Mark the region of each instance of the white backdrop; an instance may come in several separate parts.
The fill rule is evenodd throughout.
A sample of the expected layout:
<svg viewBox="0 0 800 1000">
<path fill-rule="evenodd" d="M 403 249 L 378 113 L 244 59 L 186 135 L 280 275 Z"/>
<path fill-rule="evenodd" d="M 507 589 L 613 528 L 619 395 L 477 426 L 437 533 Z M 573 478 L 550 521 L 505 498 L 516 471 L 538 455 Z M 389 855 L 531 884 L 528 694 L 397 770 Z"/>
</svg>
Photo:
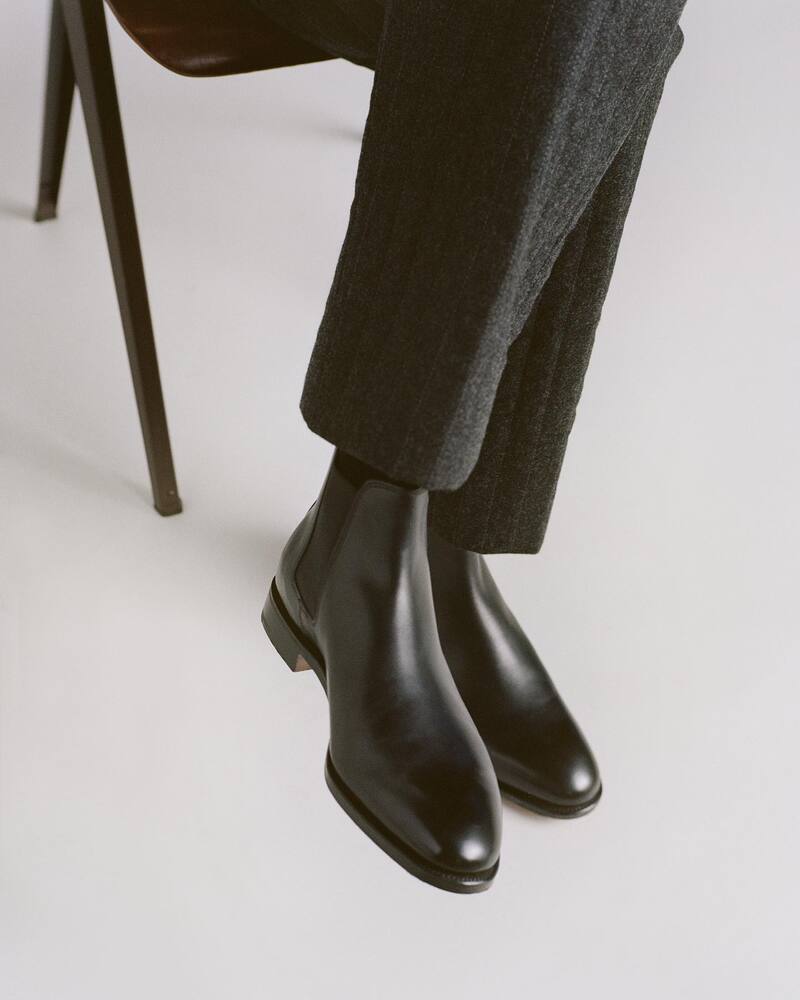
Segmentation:
<svg viewBox="0 0 800 1000">
<path fill-rule="evenodd" d="M 300 386 L 345 226 L 371 78 L 368 72 L 339 62 L 220 81 L 191 81 L 169 75 L 145 58 L 114 25 L 112 38 L 184 512 L 164 521 L 153 512 L 81 115 L 73 119 L 59 220 L 37 227 L 30 220 L 36 183 L 46 24 L 45 4 L 3 1 L 0 10 L 0 833 L 0 992 L 5 1000 L 173 1000 L 518 996 L 775 1000 L 798 996 L 798 566 L 800 554 L 797 118 L 799 24 L 795 3 L 690 2 L 683 23 L 688 40 L 669 80 L 621 251 L 543 554 L 493 558 L 495 574 L 594 744 L 603 769 L 606 796 L 594 815 L 572 822 L 548 821 L 508 808 L 500 876 L 489 894 L 458 898 L 421 885 L 390 862 L 346 818 L 323 785 L 326 701 L 311 675 L 292 676 L 266 642 L 257 618 L 281 542 L 316 493 L 330 448 L 307 432 L 296 407 Z"/>
</svg>

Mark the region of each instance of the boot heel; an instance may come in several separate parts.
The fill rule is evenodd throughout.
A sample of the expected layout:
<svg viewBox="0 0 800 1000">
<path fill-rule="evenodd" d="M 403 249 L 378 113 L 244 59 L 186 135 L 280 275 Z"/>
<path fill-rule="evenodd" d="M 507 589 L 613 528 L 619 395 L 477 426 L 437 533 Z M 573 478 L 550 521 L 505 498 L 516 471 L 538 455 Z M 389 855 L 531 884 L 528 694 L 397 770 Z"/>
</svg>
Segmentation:
<svg viewBox="0 0 800 1000">
<path fill-rule="evenodd" d="M 261 615 L 262 625 L 271 643 L 292 671 L 297 672 L 313 669 L 318 676 L 322 676 L 321 659 L 299 638 L 296 628 L 290 618 L 277 589 L 274 578 Z"/>
</svg>

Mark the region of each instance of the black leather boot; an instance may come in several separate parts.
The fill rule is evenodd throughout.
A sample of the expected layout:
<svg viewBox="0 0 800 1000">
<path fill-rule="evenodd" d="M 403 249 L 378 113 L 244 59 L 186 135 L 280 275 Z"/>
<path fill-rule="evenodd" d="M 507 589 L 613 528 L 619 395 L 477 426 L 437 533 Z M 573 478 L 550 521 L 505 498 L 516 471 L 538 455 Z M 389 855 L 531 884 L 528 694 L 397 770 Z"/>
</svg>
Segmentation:
<svg viewBox="0 0 800 1000">
<path fill-rule="evenodd" d="M 429 530 L 429 561 L 441 644 L 460 693 L 491 755 L 502 793 L 525 808 L 554 817 L 575 817 L 590 811 L 599 801 L 602 790 L 598 768 L 587 744 L 528 639 L 504 601 L 482 555 L 454 547 Z"/>
<path fill-rule="evenodd" d="M 501 828 L 501 798 L 490 758 L 453 681 L 438 638 L 427 556 L 427 491 L 381 481 L 351 482 L 333 461 L 319 498 L 287 542 L 261 618 L 270 640 L 292 670 L 313 669 L 327 691 L 330 709 L 330 741 L 325 772 L 329 789 L 351 818 L 390 856 L 415 876 L 440 888 L 463 893 L 488 889 L 497 871 Z"/>
</svg>

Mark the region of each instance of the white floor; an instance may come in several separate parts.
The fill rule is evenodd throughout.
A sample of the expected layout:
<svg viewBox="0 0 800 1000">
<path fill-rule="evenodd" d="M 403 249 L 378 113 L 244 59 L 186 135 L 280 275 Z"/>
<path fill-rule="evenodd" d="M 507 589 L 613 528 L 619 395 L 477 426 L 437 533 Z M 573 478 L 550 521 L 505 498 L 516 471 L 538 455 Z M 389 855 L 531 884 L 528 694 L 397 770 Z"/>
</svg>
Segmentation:
<svg viewBox="0 0 800 1000">
<path fill-rule="evenodd" d="M 501 873 L 491 893 L 454 897 L 418 883 L 386 859 L 346 818 L 323 785 L 327 706 L 314 678 L 288 672 L 259 629 L 259 609 L 283 539 L 315 494 L 330 448 L 307 432 L 295 404 L 345 225 L 370 83 L 369 73 L 341 62 L 224 81 L 194 82 L 170 76 L 148 61 L 116 29 L 111 32 L 185 514 L 164 520 L 153 512 L 82 122 L 73 120 L 59 221 L 36 227 L 29 219 L 35 186 L 46 10 L 5 2 L 0 15 L 0 750 L 0 995 L 6 1000 L 174 1000 L 532 996 L 773 1000 L 798 997 L 798 659 L 800 344 L 797 315 L 798 137 L 790 109 L 798 88 L 796 6 L 777 1 L 756 21 L 750 6 L 710 0 L 688 5 L 685 49 L 668 85 L 627 230 L 543 554 L 492 559 L 498 578 L 595 744 L 607 792 L 595 815 L 573 822 L 548 821 L 508 808 Z"/>
</svg>

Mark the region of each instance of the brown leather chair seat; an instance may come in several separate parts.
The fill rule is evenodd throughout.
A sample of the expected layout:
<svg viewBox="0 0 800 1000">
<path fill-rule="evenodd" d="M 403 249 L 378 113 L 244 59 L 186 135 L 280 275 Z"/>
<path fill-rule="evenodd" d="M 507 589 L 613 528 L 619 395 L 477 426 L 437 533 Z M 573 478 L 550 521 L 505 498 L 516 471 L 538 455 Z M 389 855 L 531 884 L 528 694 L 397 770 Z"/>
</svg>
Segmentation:
<svg viewBox="0 0 800 1000">
<path fill-rule="evenodd" d="M 191 77 L 209 77 L 236 74 L 327 59 L 331 56 L 290 34 L 248 6 L 247 0 L 107 0 L 109 6 L 125 30 L 140 47 L 159 63 L 174 72 Z"/>
</svg>

